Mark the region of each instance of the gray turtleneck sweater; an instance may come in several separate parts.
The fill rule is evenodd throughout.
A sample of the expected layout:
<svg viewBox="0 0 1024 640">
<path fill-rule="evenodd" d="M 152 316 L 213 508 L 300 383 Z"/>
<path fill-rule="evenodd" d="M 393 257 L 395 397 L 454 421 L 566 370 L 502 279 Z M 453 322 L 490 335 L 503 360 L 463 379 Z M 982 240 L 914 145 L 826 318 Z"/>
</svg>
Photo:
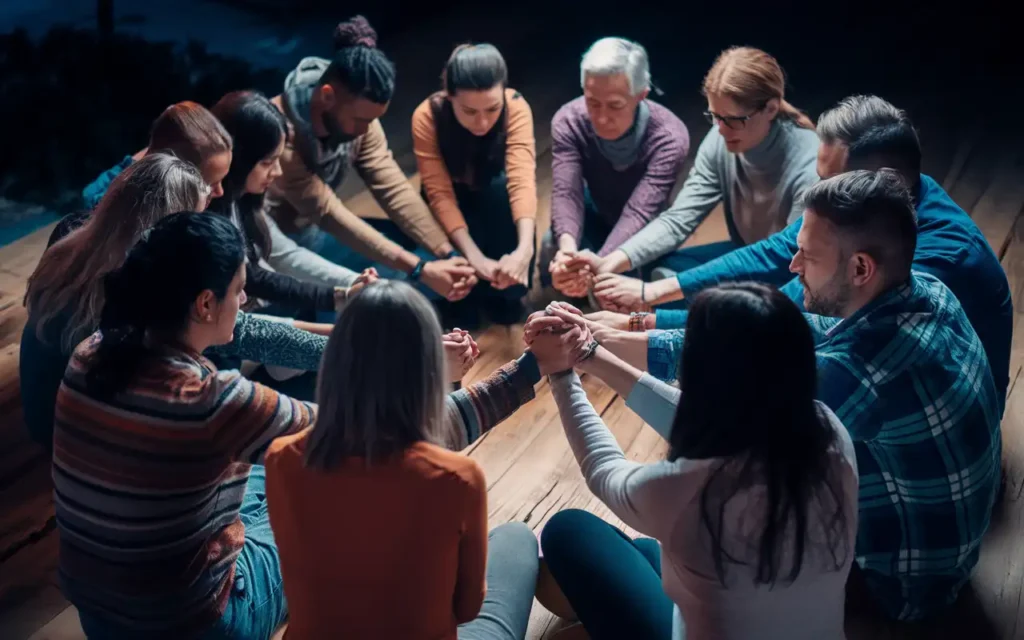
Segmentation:
<svg viewBox="0 0 1024 640">
<path fill-rule="evenodd" d="M 693 167 L 680 192 L 671 206 L 619 247 L 629 257 L 632 268 L 643 266 L 677 249 L 690 235 L 719 202 L 723 203 L 730 235 L 735 244 L 743 245 L 759 241 L 780 230 L 803 214 L 802 193 L 817 180 L 816 159 L 819 140 L 814 131 L 799 127 L 787 120 L 776 120 L 765 140 L 753 149 L 741 154 L 729 153 L 717 127 L 712 128 L 701 143 Z"/>
</svg>

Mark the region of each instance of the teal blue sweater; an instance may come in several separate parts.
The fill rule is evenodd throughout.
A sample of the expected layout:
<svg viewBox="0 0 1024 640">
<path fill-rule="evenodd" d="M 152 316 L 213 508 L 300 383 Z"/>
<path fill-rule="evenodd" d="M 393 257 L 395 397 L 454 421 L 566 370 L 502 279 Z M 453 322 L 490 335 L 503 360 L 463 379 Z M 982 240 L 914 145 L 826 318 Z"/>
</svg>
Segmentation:
<svg viewBox="0 0 1024 640">
<path fill-rule="evenodd" d="M 1008 281 L 998 259 L 981 231 L 971 219 L 931 177 L 922 174 L 917 196 L 918 239 L 912 270 L 933 274 L 955 294 L 985 349 L 1001 402 L 1005 397 L 1009 382 L 1009 359 L 1013 321 L 1013 309 Z M 759 242 L 737 250 L 701 266 L 678 274 L 677 279 L 686 298 L 690 298 L 703 289 L 724 282 L 753 280 L 776 285 L 803 309 L 803 287 L 788 269 L 797 248 L 797 236 L 803 219 L 798 219 L 783 230 Z M 656 327 L 660 330 L 685 327 L 688 311 L 660 309 L 656 311 Z"/>
</svg>

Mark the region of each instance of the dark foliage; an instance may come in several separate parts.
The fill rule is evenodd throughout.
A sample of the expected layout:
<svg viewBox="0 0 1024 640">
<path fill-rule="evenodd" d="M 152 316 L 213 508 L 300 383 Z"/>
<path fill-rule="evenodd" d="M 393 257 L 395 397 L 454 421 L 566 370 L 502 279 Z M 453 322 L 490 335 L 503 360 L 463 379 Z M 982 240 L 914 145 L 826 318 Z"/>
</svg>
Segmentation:
<svg viewBox="0 0 1024 640">
<path fill-rule="evenodd" d="M 193 42 L 185 46 L 149 42 L 140 38 L 118 35 L 103 43 L 95 31 L 55 28 L 35 42 L 22 30 L 0 36 L 0 119 L 6 133 L 0 160 L 0 195 L 14 200 L 42 204 L 62 212 L 77 207 L 80 189 L 124 156 L 145 147 L 151 122 L 168 105 L 188 98 L 209 107 L 226 92 L 242 89 L 256 89 L 275 96 L 282 85 L 283 73 L 276 70 L 253 70 L 248 62 L 209 53 L 202 44 Z"/>
</svg>

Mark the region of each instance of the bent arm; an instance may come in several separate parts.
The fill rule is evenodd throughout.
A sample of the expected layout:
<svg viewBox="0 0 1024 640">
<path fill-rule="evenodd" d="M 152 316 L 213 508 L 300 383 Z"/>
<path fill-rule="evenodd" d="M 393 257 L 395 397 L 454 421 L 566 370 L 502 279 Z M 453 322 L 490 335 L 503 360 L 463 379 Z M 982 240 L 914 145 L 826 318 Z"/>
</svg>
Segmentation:
<svg viewBox="0 0 1024 640">
<path fill-rule="evenodd" d="M 639 268 L 677 249 L 692 233 L 722 199 L 723 189 L 718 170 L 719 157 L 724 151 L 720 137 L 713 129 L 702 143 L 697 153 L 692 170 L 672 205 L 630 239 L 623 243 L 619 250 L 626 255 L 632 268 Z"/>
<path fill-rule="evenodd" d="M 264 216 L 271 235 L 271 252 L 266 258 L 268 263 L 279 273 L 309 282 L 334 287 L 350 287 L 358 276 L 356 272 L 336 264 L 301 246 L 281 231 L 275 221 L 269 216 Z"/>
</svg>

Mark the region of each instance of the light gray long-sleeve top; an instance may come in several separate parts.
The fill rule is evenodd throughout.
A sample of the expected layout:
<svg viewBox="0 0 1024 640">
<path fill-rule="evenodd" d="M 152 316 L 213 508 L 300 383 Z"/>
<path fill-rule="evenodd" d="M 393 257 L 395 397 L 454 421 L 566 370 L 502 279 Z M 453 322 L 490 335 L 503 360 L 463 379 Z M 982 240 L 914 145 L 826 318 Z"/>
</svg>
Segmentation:
<svg viewBox="0 0 1024 640">
<path fill-rule="evenodd" d="M 788 120 L 776 120 L 765 140 L 749 151 L 739 154 L 730 153 L 717 127 L 712 127 L 698 149 L 691 171 L 671 206 L 619 247 L 628 257 L 633 268 L 645 265 L 679 248 L 719 202 L 723 203 L 732 240 L 740 245 L 757 242 L 780 230 L 803 214 L 802 195 L 808 187 L 818 181 L 816 162 L 819 140 L 815 131 L 800 127 Z"/>
<path fill-rule="evenodd" d="M 726 562 L 726 587 L 719 582 L 705 529 L 701 523 L 701 493 L 712 471 L 726 461 L 722 459 L 663 461 L 647 465 L 628 460 L 616 440 L 591 405 L 576 373 L 551 375 L 551 387 L 568 440 L 590 490 L 628 525 L 662 543 L 662 586 L 676 605 L 673 632 L 674 639 L 713 640 L 833 640 L 843 638 L 845 584 L 854 556 L 857 516 L 858 477 L 852 439 L 828 407 L 820 406 L 836 431 L 837 441 L 830 453 L 836 476 L 841 479 L 846 520 L 845 547 L 836 550 L 840 568 L 825 545 L 815 543 L 824 539 L 814 513 L 807 520 L 811 524 L 801 572 L 791 585 L 780 579 L 773 588 L 754 583 L 762 522 L 756 516 L 767 487 L 755 485 L 734 495 L 727 504 L 722 537 L 723 547 L 731 557 L 745 560 L 744 566 Z M 663 437 L 669 435 L 679 391 L 645 374 L 626 403 L 636 410 L 641 403 L 652 409 L 641 414 Z M 811 504 L 831 515 L 834 504 L 825 494 Z M 780 566 L 789 567 L 788 555 Z M 711 502 L 712 513 L 719 507 Z"/>
</svg>

